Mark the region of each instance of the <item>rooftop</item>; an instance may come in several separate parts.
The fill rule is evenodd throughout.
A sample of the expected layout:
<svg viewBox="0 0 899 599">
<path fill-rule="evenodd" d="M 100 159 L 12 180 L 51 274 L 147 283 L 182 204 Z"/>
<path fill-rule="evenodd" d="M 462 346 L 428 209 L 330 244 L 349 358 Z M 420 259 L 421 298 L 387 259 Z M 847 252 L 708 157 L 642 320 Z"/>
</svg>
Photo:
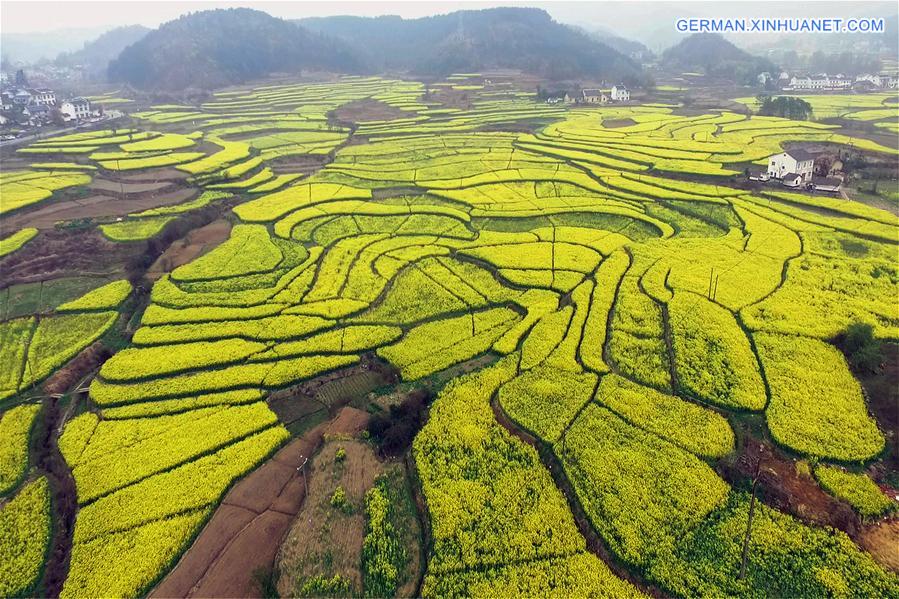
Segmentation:
<svg viewBox="0 0 899 599">
<path fill-rule="evenodd" d="M 792 149 L 784 152 L 798 162 L 802 162 L 815 159 L 815 155 L 805 150 L 799 149 Z"/>
</svg>

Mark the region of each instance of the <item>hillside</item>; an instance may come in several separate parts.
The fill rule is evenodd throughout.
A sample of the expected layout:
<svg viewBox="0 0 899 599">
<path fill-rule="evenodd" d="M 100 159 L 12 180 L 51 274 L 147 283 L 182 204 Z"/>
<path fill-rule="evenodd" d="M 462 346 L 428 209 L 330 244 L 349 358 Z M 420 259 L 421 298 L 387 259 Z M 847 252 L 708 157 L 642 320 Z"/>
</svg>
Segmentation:
<svg viewBox="0 0 899 599">
<path fill-rule="evenodd" d="M 705 74 L 730 80 L 742 84 L 754 84 L 759 73 L 777 71 L 777 67 L 770 60 L 750 54 L 731 43 L 718 34 L 706 33 L 698 33 L 688 37 L 662 54 L 661 64 L 667 68 L 683 71 L 699 71 Z"/>
<path fill-rule="evenodd" d="M 631 58 L 636 61 L 650 61 L 654 56 L 653 52 L 642 43 L 637 41 L 619 36 L 605 29 L 600 28 L 586 33 L 592 38 Z"/>
<path fill-rule="evenodd" d="M 137 42 L 149 33 L 150 29 L 141 25 L 130 25 L 116 28 L 104 33 L 94 40 L 85 43 L 81 50 L 60 54 L 56 61 L 57 65 L 66 66 L 83 65 L 91 77 L 105 77 L 106 70 L 111 60 L 115 59 L 126 47 Z"/>
<path fill-rule="evenodd" d="M 111 81 L 127 83 L 139 88 L 176 90 L 190 87 L 207 89 L 239 83 L 275 72 L 298 72 L 303 69 L 326 70 L 355 74 L 362 70 L 362 63 L 345 45 L 322 35 L 309 32 L 290 23 L 256 10 L 239 8 L 210 10 L 189 14 L 164 24 L 127 48 L 109 64 L 108 76 Z"/>
<path fill-rule="evenodd" d="M 619 79 L 636 84 L 643 79 L 639 65 L 626 56 L 578 31 L 554 21 L 544 10 L 527 8 L 496 8 L 476 11 L 469 10 L 416 19 L 405 19 L 395 16 L 372 18 L 342 16 L 304 19 L 296 22 L 303 27 L 342 39 L 365 56 L 374 71 L 406 70 L 419 75 L 442 76 L 454 72 L 469 72 L 494 68 L 512 68 L 553 79 L 585 77 Z"/>
</svg>

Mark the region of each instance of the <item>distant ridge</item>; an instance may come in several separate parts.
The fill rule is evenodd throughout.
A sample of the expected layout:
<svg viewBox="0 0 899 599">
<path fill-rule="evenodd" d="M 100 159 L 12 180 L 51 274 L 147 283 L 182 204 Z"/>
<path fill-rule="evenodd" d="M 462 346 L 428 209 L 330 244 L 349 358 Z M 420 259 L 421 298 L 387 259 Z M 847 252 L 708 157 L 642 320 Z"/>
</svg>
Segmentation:
<svg viewBox="0 0 899 599">
<path fill-rule="evenodd" d="M 495 68 L 512 68 L 551 79 L 591 78 L 615 80 L 636 84 L 644 80 L 640 66 L 625 55 L 579 31 L 554 21 L 545 10 L 532 8 L 495 8 L 483 10 L 465 10 L 437 16 L 413 19 L 390 16 L 372 18 L 345 16 L 302 19 L 296 22 L 303 27 L 341 39 L 365 56 L 372 71 L 401 70 L 420 75 L 442 76 L 455 72 L 472 72 Z"/>
<path fill-rule="evenodd" d="M 80 65 L 84 67 L 91 78 L 105 78 L 107 68 L 111 60 L 115 59 L 125 48 L 146 36 L 152 30 L 141 25 L 130 25 L 116 28 L 104 33 L 92 41 L 86 42 L 80 50 L 60 54 L 54 62 L 59 66 L 71 66 Z"/>
<path fill-rule="evenodd" d="M 739 48 L 719 35 L 712 33 L 697 33 L 686 38 L 676 45 L 666 50 L 662 55 L 662 64 L 669 68 L 687 71 L 700 71 L 705 74 L 726 79 L 743 84 L 756 84 L 758 74 L 765 72 L 773 73 L 778 70 L 777 66 L 768 59 L 753 55 Z"/>
<path fill-rule="evenodd" d="M 189 14 L 164 24 L 124 50 L 107 68 L 110 81 L 125 83 L 141 89 L 178 90 L 188 88 L 210 89 L 239 83 L 275 72 L 299 72 L 303 68 L 348 73 L 363 72 L 363 61 L 343 43 L 298 27 L 294 24 L 253 9 L 236 8 L 203 11 Z"/>
</svg>

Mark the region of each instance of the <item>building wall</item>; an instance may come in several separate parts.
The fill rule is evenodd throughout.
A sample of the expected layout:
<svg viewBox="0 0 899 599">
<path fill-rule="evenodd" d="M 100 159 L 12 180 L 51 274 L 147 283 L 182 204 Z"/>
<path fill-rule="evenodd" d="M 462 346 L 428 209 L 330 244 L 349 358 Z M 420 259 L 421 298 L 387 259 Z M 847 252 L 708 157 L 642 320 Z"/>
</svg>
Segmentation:
<svg viewBox="0 0 899 599">
<path fill-rule="evenodd" d="M 768 161 L 768 172 L 769 176 L 779 179 L 788 174 L 793 173 L 801 176 L 804 181 L 810 181 L 813 174 L 814 164 L 814 160 L 807 160 L 799 163 L 786 153 L 772 155 Z"/>
</svg>

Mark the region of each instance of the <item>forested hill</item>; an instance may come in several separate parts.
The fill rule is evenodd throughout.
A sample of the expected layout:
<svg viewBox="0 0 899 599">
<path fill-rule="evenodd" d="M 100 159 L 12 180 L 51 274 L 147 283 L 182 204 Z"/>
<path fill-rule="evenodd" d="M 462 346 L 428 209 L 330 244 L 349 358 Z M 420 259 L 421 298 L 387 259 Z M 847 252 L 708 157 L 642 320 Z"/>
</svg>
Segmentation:
<svg viewBox="0 0 899 599">
<path fill-rule="evenodd" d="M 139 88 L 176 90 L 190 87 L 208 89 L 239 83 L 275 72 L 297 72 L 303 69 L 325 70 L 346 73 L 359 73 L 363 71 L 363 61 L 345 44 L 321 34 L 308 31 L 289 22 L 252 9 L 238 8 L 210 10 L 189 14 L 164 24 L 127 48 L 109 64 L 108 75 L 111 81 L 127 83 Z"/>
<path fill-rule="evenodd" d="M 570 27 L 555 22 L 544 10 L 528 8 L 494 8 L 496 9 L 458 11 L 449 14 L 408 20 L 395 16 L 371 18 L 345 16 L 313 18 L 296 21 L 300 26 L 342 39 L 366 57 L 370 67 L 373 71 L 404 70 L 419 75 L 441 76 L 454 72 L 470 72 L 494 68 L 512 68 L 553 79 L 588 77 L 639 83 L 643 77 L 640 65 L 619 52 Z"/>
<path fill-rule="evenodd" d="M 126 47 L 142 39 L 151 30 L 141 25 L 133 25 L 116 28 L 104 33 L 94 40 L 85 43 L 82 49 L 67 53 L 60 54 L 56 60 L 56 65 L 67 66 L 82 65 L 88 72 L 91 77 L 98 76 L 105 76 L 107 67 L 111 60 L 115 59 Z"/>
<path fill-rule="evenodd" d="M 777 67 L 770 60 L 750 54 L 731 43 L 718 34 L 708 33 L 698 33 L 688 37 L 676 45 L 666 50 L 662 56 L 662 64 L 669 68 L 685 71 L 699 71 L 705 74 L 723 78 L 744 84 L 755 84 L 759 73 L 765 72 L 776 73 Z"/>
</svg>

